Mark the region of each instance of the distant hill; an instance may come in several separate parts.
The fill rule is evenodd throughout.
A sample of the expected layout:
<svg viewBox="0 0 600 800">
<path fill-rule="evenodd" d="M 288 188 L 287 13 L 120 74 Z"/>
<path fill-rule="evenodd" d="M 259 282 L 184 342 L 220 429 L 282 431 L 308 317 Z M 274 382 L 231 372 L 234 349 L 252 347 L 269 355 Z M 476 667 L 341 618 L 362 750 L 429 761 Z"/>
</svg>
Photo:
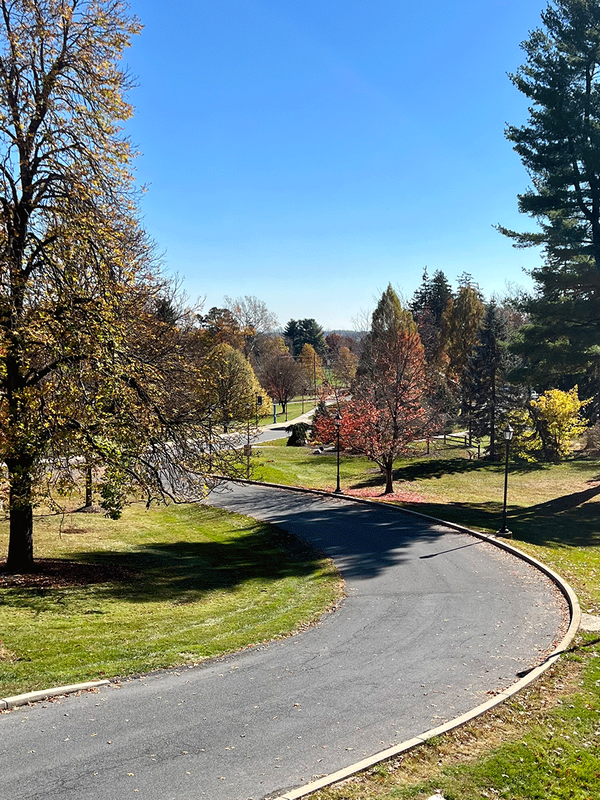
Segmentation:
<svg viewBox="0 0 600 800">
<path fill-rule="evenodd" d="M 325 336 L 335 333 L 341 336 L 345 336 L 353 339 L 360 340 L 366 335 L 367 331 L 346 330 L 338 329 L 333 329 L 324 331 Z"/>
</svg>

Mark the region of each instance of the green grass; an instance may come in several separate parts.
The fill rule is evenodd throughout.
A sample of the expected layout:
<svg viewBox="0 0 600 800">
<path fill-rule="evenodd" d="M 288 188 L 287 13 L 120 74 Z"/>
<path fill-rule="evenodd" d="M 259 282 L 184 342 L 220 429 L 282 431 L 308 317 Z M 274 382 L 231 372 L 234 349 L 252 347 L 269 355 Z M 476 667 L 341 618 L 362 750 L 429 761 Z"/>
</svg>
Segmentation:
<svg viewBox="0 0 600 800">
<path fill-rule="evenodd" d="M 147 512 L 138 506 L 127 510 L 122 520 L 112 521 L 98 515 L 72 514 L 60 532 L 61 517 L 47 517 L 36 521 L 36 558 L 72 560 L 101 566 L 104 578 L 85 586 L 25 587 L 18 585 L 2 588 L 0 598 L 0 696 L 47 686 L 143 672 L 176 665 L 194 663 L 257 643 L 286 635 L 318 617 L 339 597 L 340 581 L 332 565 L 274 527 L 219 510 L 195 506 L 156 507 Z M 2 525 L 0 545 L 6 552 L 6 523 Z"/>
<path fill-rule="evenodd" d="M 306 397 L 303 404 L 301 400 L 295 399 L 287 404 L 287 421 L 291 422 L 297 417 L 312 410 L 316 404 L 314 398 L 310 398 Z M 269 425 L 273 423 L 273 403 L 270 401 L 263 405 L 263 413 L 259 418 L 259 426 Z M 281 412 L 281 407 L 278 403 L 277 408 L 277 423 L 281 423 L 286 421 L 286 414 Z"/>
<path fill-rule="evenodd" d="M 287 438 L 258 445 L 255 453 L 253 477 L 258 480 L 289 485 L 303 486 L 309 488 L 334 489 L 336 482 L 336 454 L 329 452 L 319 455 L 313 455 L 311 447 L 287 447 Z M 340 473 L 342 484 L 352 485 L 369 471 L 374 466 L 364 458 L 347 457 L 342 455 L 340 459 Z"/>
<path fill-rule="evenodd" d="M 600 637 L 580 633 L 570 653 L 534 687 L 471 724 L 409 754 L 383 764 L 344 784 L 311 795 L 316 800 L 425 800 L 439 787 L 447 800 L 543 800 L 598 800 L 600 787 Z M 558 465 L 510 465 L 508 500 L 508 527 L 514 532 L 514 544 L 548 564 L 566 578 L 576 590 L 584 611 L 600 615 L 600 465 L 597 459 L 580 456 Z M 470 460 L 460 447 L 415 459 L 399 461 L 395 473 L 395 490 L 418 495 L 422 501 L 401 503 L 408 508 L 487 532 L 496 531 L 501 523 L 504 465 Z M 310 451 L 276 447 L 261 447 L 259 471 L 270 481 L 330 489 L 335 483 L 336 453 L 311 456 Z M 368 490 L 379 495 L 383 488 L 382 476 L 363 458 L 342 457 L 342 489 L 355 491 Z"/>
</svg>

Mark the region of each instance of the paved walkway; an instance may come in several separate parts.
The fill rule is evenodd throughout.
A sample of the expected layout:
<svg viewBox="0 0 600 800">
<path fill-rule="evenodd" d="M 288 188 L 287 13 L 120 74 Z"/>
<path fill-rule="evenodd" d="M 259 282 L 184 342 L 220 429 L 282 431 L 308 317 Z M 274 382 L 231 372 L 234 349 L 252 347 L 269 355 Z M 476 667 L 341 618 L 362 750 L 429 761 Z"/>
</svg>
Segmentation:
<svg viewBox="0 0 600 800">
<path fill-rule="evenodd" d="M 346 578 L 348 597 L 339 609 L 316 626 L 286 640 L 259 647 L 197 668 L 162 673 L 102 689 L 98 692 L 0 715 L 0 796 L 4 800 L 109 800 L 138 797 L 142 800 L 259 800 L 332 772 L 461 714 L 515 682 L 519 673 L 542 661 L 557 637 L 565 616 L 564 603 L 549 580 L 516 558 L 474 538 L 391 509 L 247 485 L 213 497 L 210 502 L 280 524 L 332 556 Z"/>
</svg>

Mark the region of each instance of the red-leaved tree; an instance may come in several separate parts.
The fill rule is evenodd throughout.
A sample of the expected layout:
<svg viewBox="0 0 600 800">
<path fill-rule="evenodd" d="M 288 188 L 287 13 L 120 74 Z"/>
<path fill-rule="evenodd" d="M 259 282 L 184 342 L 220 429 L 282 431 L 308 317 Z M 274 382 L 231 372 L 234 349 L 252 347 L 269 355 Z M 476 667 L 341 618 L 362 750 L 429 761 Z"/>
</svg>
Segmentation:
<svg viewBox="0 0 600 800">
<path fill-rule="evenodd" d="M 393 493 L 393 465 L 395 460 L 409 452 L 412 442 L 427 434 L 428 417 L 425 405 L 426 384 L 424 350 L 414 321 L 410 312 L 402 308 L 400 299 L 389 285 L 373 313 L 371 329 L 365 338 L 364 345 L 352 391 L 352 400 L 343 410 L 340 432 L 341 445 L 365 456 L 377 464 L 385 476 L 385 494 Z"/>
</svg>

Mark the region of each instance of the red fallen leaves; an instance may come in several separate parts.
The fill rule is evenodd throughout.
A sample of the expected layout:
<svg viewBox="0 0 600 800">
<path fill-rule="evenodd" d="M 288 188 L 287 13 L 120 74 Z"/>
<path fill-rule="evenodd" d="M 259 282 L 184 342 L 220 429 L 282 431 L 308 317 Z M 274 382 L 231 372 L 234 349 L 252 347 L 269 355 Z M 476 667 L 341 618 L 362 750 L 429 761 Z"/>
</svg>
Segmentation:
<svg viewBox="0 0 600 800">
<path fill-rule="evenodd" d="M 393 502 L 416 503 L 422 503 L 427 502 L 427 497 L 408 490 L 397 490 L 393 493 L 387 494 L 382 493 L 381 488 L 364 488 L 362 489 L 345 489 L 343 494 L 351 496 L 361 497 L 369 499 L 380 499 Z"/>
</svg>

